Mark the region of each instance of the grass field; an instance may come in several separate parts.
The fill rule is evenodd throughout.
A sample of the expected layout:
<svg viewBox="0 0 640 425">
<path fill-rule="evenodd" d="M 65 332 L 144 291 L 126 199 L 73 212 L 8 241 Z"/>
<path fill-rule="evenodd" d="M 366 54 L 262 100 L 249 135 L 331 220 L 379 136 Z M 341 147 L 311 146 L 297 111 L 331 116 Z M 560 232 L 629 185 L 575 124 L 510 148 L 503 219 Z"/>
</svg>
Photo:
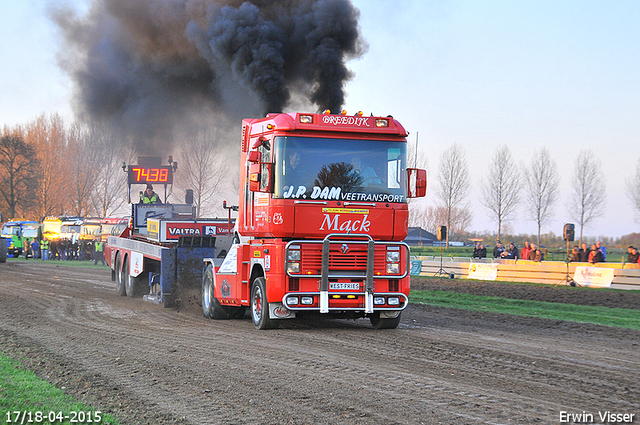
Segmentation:
<svg viewBox="0 0 640 425">
<path fill-rule="evenodd" d="M 415 290 L 410 293 L 409 301 L 415 303 L 421 303 L 436 306 L 468 310 L 510 314 L 521 316 L 525 316 L 585 323 L 589 323 L 640 330 L 640 310 L 578 305 L 562 303 L 556 303 L 537 301 L 513 299 L 465 294 L 435 290 Z"/>
<path fill-rule="evenodd" d="M 24 369 L 15 361 L 5 356 L 0 353 L 0 424 L 75 424 L 80 423 L 107 424 L 118 425 L 119 421 L 111 415 L 105 414 L 83 404 L 77 402 L 59 389 L 38 377 L 32 372 Z"/>
</svg>

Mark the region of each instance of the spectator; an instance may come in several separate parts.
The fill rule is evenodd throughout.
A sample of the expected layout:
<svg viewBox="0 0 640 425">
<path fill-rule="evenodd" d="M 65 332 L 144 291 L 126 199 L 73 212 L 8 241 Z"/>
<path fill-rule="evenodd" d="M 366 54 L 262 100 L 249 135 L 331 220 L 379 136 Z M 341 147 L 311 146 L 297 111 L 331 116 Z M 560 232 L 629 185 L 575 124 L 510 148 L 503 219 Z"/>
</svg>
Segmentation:
<svg viewBox="0 0 640 425">
<path fill-rule="evenodd" d="M 49 248 L 50 244 L 48 240 L 44 238 L 41 241 L 41 248 L 42 260 L 45 261 L 49 260 Z"/>
<path fill-rule="evenodd" d="M 628 250 L 628 254 L 627 263 L 638 263 L 640 258 L 640 254 L 637 249 L 633 246 L 629 246 Z"/>
<path fill-rule="evenodd" d="M 599 263 L 597 262 L 602 262 L 602 254 L 600 250 L 598 250 L 596 244 L 593 244 L 589 253 L 588 262 L 592 264 Z"/>
<path fill-rule="evenodd" d="M 505 250 L 503 246 L 499 240 L 498 240 L 495 247 L 494 246 L 493 254 L 493 258 L 500 258 Z"/>
<path fill-rule="evenodd" d="M 543 261 L 542 260 L 542 254 L 535 244 L 531 242 L 530 247 L 531 245 L 531 250 L 529 254 L 529 260 L 539 262 Z"/>
<path fill-rule="evenodd" d="M 606 250 L 607 252 L 606 247 L 601 244 L 601 241 L 597 241 L 596 244 L 596 248 L 600 251 L 602 258 L 602 262 L 606 262 L 606 257 L 607 255 Z"/>
<path fill-rule="evenodd" d="M 473 258 L 477 258 L 481 259 L 482 258 L 486 258 L 486 253 L 487 255 L 486 249 L 484 245 L 478 242 L 475 247 L 473 251 Z"/>
<path fill-rule="evenodd" d="M 24 247 L 24 251 L 25 259 L 32 257 L 31 246 L 28 238 L 27 237 L 24 241 L 23 245 Z"/>
<path fill-rule="evenodd" d="M 530 243 L 529 241 L 525 241 L 524 246 L 521 251 L 520 256 L 521 259 L 525 259 L 526 261 L 529 257 L 529 254 L 531 250 Z"/>
<path fill-rule="evenodd" d="M 104 243 L 100 240 L 102 239 L 98 239 L 95 241 L 94 248 L 95 252 L 94 253 L 94 265 L 97 265 L 100 260 L 103 266 L 105 265 L 104 252 Z"/>
<path fill-rule="evenodd" d="M 586 243 L 582 243 L 582 246 L 580 252 L 580 262 L 588 262 L 589 260 L 589 256 L 590 250 Z"/>
<path fill-rule="evenodd" d="M 515 260 L 519 259 L 519 251 L 516 245 L 512 242 L 509 246 L 509 250 L 508 250 L 504 252 L 503 251 L 502 258 L 509 259 L 515 259 Z"/>
<path fill-rule="evenodd" d="M 36 238 L 35 238 L 32 240 L 31 247 L 33 254 L 33 258 L 36 259 L 40 257 L 39 254 L 40 245 L 39 244 Z"/>
<path fill-rule="evenodd" d="M 574 246 L 571 253 L 569 257 L 569 262 L 579 262 L 580 260 L 580 250 L 578 246 Z"/>
</svg>

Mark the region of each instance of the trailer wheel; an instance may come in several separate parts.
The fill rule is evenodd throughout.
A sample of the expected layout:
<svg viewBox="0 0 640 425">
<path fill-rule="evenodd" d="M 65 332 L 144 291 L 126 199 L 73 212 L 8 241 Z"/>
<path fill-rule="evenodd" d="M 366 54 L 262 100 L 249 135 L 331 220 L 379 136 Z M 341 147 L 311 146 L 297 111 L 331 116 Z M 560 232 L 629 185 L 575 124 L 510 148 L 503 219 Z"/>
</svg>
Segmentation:
<svg viewBox="0 0 640 425">
<path fill-rule="evenodd" d="M 210 263 L 206 268 L 203 276 L 202 289 L 202 306 L 205 317 L 216 320 L 221 320 L 241 318 L 244 314 L 244 307 L 239 307 L 223 306 L 215 297 L 215 282 L 213 272 L 213 267 Z"/>
<path fill-rule="evenodd" d="M 118 255 L 116 259 L 116 268 L 117 286 L 117 290 L 118 294 L 122 296 L 126 296 L 125 279 L 124 273 L 122 269 L 121 255 Z"/>
<path fill-rule="evenodd" d="M 1 239 L 0 240 L 0 263 L 6 263 L 8 252 L 8 248 L 6 240 L 3 238 Z"/>
<path fill-rule="evenodd" d="M 401 314 L 400 312 L 396 318 L 380 318 L 380 314 L 377 313 L 370 317 L 371 326 L 375 329 L 393 329 L 397 328 L 401 320 Z"/>
<path fill-rule="evenodd" d="M 254 327 L 259 330 L 263 330 L 277 328 L 279 324 L 277 321 L 270 319 L 269 314 L 269 309 L 266 294 L 266 282 L 264 277 L 258 277 L 253 282 L 251 290 L 251 314 Z"/>
</svg>

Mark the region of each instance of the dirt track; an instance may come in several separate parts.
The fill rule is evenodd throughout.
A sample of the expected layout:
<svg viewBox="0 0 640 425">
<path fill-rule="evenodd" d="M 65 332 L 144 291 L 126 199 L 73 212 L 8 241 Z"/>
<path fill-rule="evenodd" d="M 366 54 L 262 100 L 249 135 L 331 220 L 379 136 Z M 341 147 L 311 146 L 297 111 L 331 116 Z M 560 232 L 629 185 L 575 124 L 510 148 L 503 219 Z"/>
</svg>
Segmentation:
<svg viewBox="0 0 640 425">
<path fill-rule="evenodd" d="M 634 414 L 635 423 L 640 423 L 640 332 L 598 326 L 410 305 L 397 330 L 373 331 L 367 321 L 288 322 L 280 330 L 257 332 L 249 321 L 209 321 L 192 304 L 177 310 L 118 296 L 107 269 L 86 269 L 48 263 L 0 263 L 0 350 L 16 358 L 25 357 L 22 363 L 69 393 L 103 411 L 115 413 L 125 424 L 330 424 L 499 424 L 560 423 L 560 411 L 594 414 L 595 423 L 601 423 L 597 411 Z M 438 290 L 457 283 L 445 280 L 437 282 Z"/>
</svg>

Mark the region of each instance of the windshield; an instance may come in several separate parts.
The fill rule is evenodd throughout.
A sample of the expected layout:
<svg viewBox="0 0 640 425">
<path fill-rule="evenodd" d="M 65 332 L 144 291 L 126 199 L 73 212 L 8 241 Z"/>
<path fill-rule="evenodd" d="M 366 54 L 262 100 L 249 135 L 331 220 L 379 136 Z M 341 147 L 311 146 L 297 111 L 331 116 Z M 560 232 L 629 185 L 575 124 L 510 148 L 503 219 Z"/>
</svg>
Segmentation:
<svg viewBox="0 0 640 425">
<path fill-rule="evenodd" d="M 80 225 L 63 225 L 62 224 L 60 233 L 73 234 L 80 233 L 81 227 Z"/>
<path fill-rule="evenodd" d="M 7 225 L 5 224 L 2 229 L 2 236 L 5 237 L 11 238 L 13 235 L 17 235 L 19 232 L 19 227 L 17 226 L 13 226 Z"/>
<path fill-rule="evenodd" d="M 24 237 L 29 238 L 34 238 L 38 237 L 38 234 L 39 226 L 23 226 L 23 228 L 22 232 Z"/>
<path fill-rule="evenodd" d="M 296 137 L 276 137 L 274 142 L 275 174 L 274 198 L 307 199 L 378 202 L 406 202 L 404 181 L 406 154 L 406 142 Z"/>
<path fill-rule="evenodd" d="M 94 224 L 90 224 L 88 225 L 86 224 L 81 227 L 82 233 L 84 235 L 95 236 L 99 236 L 101 231 L 101 225 L 97 224 L 93 225 Z"/>
</svg>

